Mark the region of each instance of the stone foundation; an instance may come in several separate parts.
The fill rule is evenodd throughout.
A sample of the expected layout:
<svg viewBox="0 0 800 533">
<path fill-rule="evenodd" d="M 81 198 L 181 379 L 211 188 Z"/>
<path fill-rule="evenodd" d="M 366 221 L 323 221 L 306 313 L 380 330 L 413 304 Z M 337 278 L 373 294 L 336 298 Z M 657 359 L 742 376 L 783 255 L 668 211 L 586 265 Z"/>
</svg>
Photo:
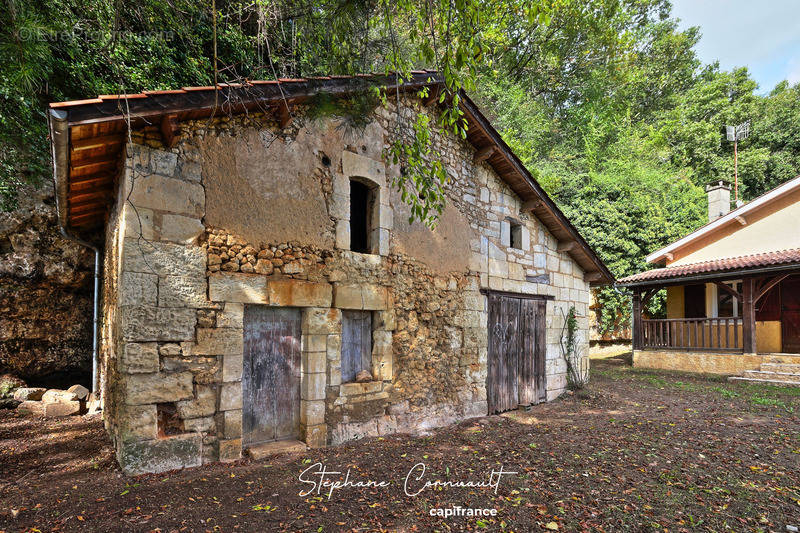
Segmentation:
<svg viewBox="0 0 800 533">
<path fill-rule="evenodd" d="M 634 350 L 633 355 L 633 367 L 726 375 L 736 375 L 747 370 L 759 370 L 762 363 L 774 362 L 776 358 L 780 359 L 781 354 L 744 354 L 740 352 L 725 353 L 709 352 L 688 352 L 676 350 L 661 351 L 641 350 Z"/>
</svg>

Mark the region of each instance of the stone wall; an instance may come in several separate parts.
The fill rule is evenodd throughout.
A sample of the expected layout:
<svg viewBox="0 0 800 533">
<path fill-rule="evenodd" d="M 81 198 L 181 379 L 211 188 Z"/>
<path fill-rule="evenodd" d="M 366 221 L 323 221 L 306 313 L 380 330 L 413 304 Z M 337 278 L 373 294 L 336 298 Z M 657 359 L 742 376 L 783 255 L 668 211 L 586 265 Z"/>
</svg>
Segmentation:
<svg viewBox="0 0 800 533">
<path fill-rule="evenodd" d="M 89 386 L 91 379 L 92 324 L 93 252 L 61 237 L 58 228 L 52 184 L 46 183 L 38 187 L 25 187 L 19 192 L 19 208 L 9 212 L 0 212 L 0 373 L 9 372 L 24 378 L 31 384 L 62 376 Z"/>
<path fill-rule="evenodd" d="M 130 473 L 157 471 L 241 457 L 242 421 L 243 313 L 245 304 L 290 307 L 302 309 L 300 437 L 311 446 L 335 444 L 354 438 L 428 429 L 486 413 L 487 311 L 483 289 L 547 296 L 547 397 L 551 400 L 566 389 L 566 366 L 558 348 L 564 313 L 574 305 L 579 317 L 578 350 L 586 355 L 588 290 L 581 271 L 567 255 L 556 252 L 557 242 L 536 219 L 519 212 L 521 202 L 486 164 L 472 164 L 474 150 L 465 142 L 438 132 L 434 141 L 449 173 L 447 223 L 432 231 L 407 221 L 408 210 L 390 185 L 400 168 L 385 164 L 381 156 L 397 115 L 391 105 L 376 110 L 366 130 L 348 132 L 333 119 L 305 120 L 302 109 L 295 109 L 293 123 L 282 131 L 269 116 L 257 115 L 184 123 L 182 139 L 173 150 L 163 148 L 156 128 L 135 132 L 108 238 L 105 287 L 104 362 L 106 412 L 122 466 Z M 341 383 L 342 310 L 364 310 L 372 312 L 372 380 L 362 383 Z M 350 179 L 369 185 L 374 202 L 369 254 L 350 252 Z M 518 249 L 508 246 L 512 225 L 518 226 Z M 410 120 L 415 111 L 405 109 L 401 120 Z"/>
</svg>

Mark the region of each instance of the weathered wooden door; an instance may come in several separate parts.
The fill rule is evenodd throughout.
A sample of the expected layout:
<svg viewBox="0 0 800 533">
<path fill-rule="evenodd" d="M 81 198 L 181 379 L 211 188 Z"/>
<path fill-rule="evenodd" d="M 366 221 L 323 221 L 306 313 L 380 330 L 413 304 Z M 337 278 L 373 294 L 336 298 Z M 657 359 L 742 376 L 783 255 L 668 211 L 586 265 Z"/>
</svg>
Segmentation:
<svg viewBox="0 0 800 533">
<path fill-rule="evenodd" d="M 496 413 L 514 409 L 521 405 L 530 405 L 546 400 L 545 351 L 545 322 L 546 304 L 545 300 L 496 294 L 489 294 L 489 340 L 487 386 L 487 397 L 489 412 Z"/>
<path fill-rule="evenodd" d="M 800 353 L 800 277 L 793 276 L 781 282 L 780 288 L 782 309 L 781 308 L 781 315 L 782 351 L 786 353 Z"/>
<path fill-rule="evenodd" d="M 372 338 L 371 331 L 371 313 L 367 311 L 342 311 L 342 335 L 341 366 L 342 382 L 346 383 L 354 381 L 357 373 L 361 370 L 371 371 Z"/>
<path fill-rule="evenodd" d="M 242 417 L 243 446 L 273 440 L 295 438 L 299 436 L 301 326 L 300 310 L 296 309 L 248 305 L 244 311 L 244 351 L 242 385 L 243 390 Z"/>
</svg>

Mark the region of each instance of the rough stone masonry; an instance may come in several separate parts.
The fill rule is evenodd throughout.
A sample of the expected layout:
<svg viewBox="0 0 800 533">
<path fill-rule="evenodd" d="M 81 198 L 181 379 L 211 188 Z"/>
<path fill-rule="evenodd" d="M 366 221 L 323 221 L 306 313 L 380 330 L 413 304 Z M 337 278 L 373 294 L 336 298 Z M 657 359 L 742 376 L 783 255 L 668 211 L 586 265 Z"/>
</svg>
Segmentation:
<svg viewBox="0 0 800 533">
<path fill-rule="evenodd" d="M 174 149 L 165 148 L 156 127 L 133 132 L 115 208 L 107 224 L 102 344 L 103 400 L 107 428 L 114 439 L 119 461 L 127 473 L 153 472 L 237 459 L 242 455 L 243 395 L 243 320 L 245 305 L 300 308 L 302 320 L 299 438 L 311 447 L 334 445 L 355 438 L 425 430 L 487 413 L 487 298 L 481 289 L 548 296 L 546 324 L 546 377 L 548 401 L 560 395 L 566 388 L 566 365 L 559 347 L 564 315 L 574 305 L 578 316 L 578 353 L 587 356 L 589 287 L 579 266 L 565 253 L 558 253 L 556 240 L 533 215 L 520 213 L 521 201 L 486 163 L 473 163 L 474 147 L 450 134 L 439 132 L 434 137 L 435 151 L 448 172 L 447 206 L 435 231 L 409 221 L 409 210 L 391 183 L 402 169 L 383 158 L 396 120 L 411 122 L 418 112 L 436 113 L 409 97 L 398 114 L 394 104 L 376 107 L 362 131 L 347 130 L 337 118 L 310 119 L 302 108 L 293 109 L 294 120 L 282 130 L 270 115 L 253 114 L 182 123 L 182 138 Z M 367 311 L 371 317 L 371 381 L 342 382 L 343 314 L 352 311 Z M 372 193 L 367 254 L 351 251 L 351 179 L 367 185 Z M 515 247 L 508 245 L 513 230 Z"/>
</svg>

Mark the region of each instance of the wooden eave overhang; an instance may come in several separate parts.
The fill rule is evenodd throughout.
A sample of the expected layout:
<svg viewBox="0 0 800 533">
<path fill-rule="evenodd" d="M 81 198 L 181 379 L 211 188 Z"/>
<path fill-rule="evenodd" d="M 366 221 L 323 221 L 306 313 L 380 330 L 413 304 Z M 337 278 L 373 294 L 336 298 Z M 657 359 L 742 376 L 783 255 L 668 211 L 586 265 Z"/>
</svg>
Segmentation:
<svg viewBox="0 0 800 533">
<path fill-rule="evenodd" d="M 271 80 L 203 87 L 187 87 L 176 90 L 152 91 L 127 95 L 104 95 L 94 99 L 51 103 L 49 116 L 59 219 L 62 226 L 79 232 L 96 229 L 106 223 L 125 158 L 124 151 L 129 130 L 160 124 L 165 140 L 179 131 L 179 122 L 215 116 L 269 110 L 280 116 L 286 105 L 299 103 L 318 94 L 347 95 L 373 85 L 385 87 L 390 91 L 413 91 L 428 86 L 432 95 L 442 86 L 441 78 L 435 71 L 413 71 L 411 79 L 398 85 L 394 75 L 335 76 L 312 78 Z M 559 249 L 569 254 L 585 272 L 584 279 L 594 285 L 613 283 L 614 277 L 593 250 L 540 186 L 469 97 L 461 93 L 460 104 L 468 124 L 467 139 L 476 150 L 475 161 L 485 161 L 523 201 L 523 209 L 533 213 L 559 242 Z M 430 96 L 426 104 L 435 104 L 436 99 Z"/>
</svg>

